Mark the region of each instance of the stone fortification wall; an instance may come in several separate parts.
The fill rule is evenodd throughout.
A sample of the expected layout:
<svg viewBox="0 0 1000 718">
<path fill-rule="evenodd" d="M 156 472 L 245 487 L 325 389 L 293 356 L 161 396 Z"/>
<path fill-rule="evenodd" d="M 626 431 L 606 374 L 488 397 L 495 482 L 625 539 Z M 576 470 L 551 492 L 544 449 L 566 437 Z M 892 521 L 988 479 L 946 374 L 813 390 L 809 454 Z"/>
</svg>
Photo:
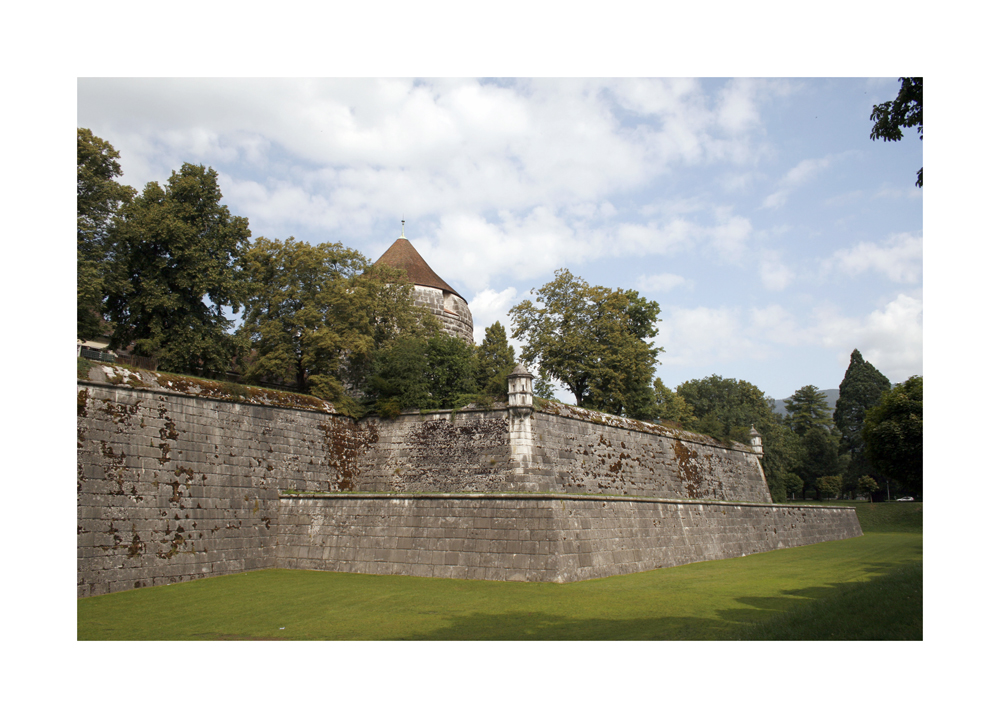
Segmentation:
<svg viewBox="0 0 1000 718">
<path fill-rule="evenodd" d="M 531 475 L 539 491 L 759 502 L 770 503 L 771 499 L 759 461 L 750 448 L 741 444 L 726 445 L 708 437 L 550 402 L 544 404 L 529 417 L 519 421 L 529 424 L 524 472 Z"/>
<path fill-rule="evenodd" d="M 563 406 L 534 411 L 463 411 L 357 422 L 319 409 L 253 405 L 245 401 L 305 402 L 308 398 L 227 397 L 224 385 L 187 388 L 212 393 L 195 396 L 178 393 L 179 381 L 137 374 L 123 378 L 144 386 L 90 382 L 78 383 L 78 594 L 84 596 L 274 566 L 521 580 L 570 581 L 858 535 L 853 510 L 772 506 L 756 458 L 744 447 L 724 447 L 702 437 Z M 282 495 L 282 491 L 329 492 L 325 498 Z M 732 505 L 684 502 L 692 498 L 736 501 Z M 606 494 L 601 497 L 570 497 L 569 493 Z M 390 492 L 364 498 L 355 492 Z"/>
<path fill-rule="evenodd" d="M 443 290 L 431 287 L 415 285 L 412 294 L 414 305 L 426 307 L 441 322 L 446 333 L 464 339 L 470 344 L 474 343 L 473 332 L 473 318 L 466 302 L 459 296 Z"/>
<path fill-rule="evenodd" d="M 367 419 L 360 424 L 380 437 L 358 460 L 357 490 L 378 492 L 393 491 L 466 491 L 489 492 L 524 490 L 519 478 L 512 470 L 507 410 L 493 411 L 461 411 L 424 414 L 408 413 L 391 420 Z"/>
<path fill-rule="evenodd" d="M 504 496 L 475 495 L 375 497 L 336 495 L 287 497 L 282 499 L 284 521 L 277 537 L 276 566 L 286 568 L 470 579 L 567 582 L 642 571 L 700 561 L 731 558 L 759 552 L 862 535 L 853 508 L 736 503 L 704 503 L 657 499 L 536 495 Z"/>
<path fill-rule="evenodd" d="M 280 520 L 278 497 L 281 489 L 324 490 L 348 489 L 357 478 L 356 457 L 372 439 L 373 427 L 359 427 L 329 414 L 208 399 L 146 389 L 84 383 L 78 384 L 78 594 L 89 595 L 274 566 L 275 529 Z"/>
</svg>

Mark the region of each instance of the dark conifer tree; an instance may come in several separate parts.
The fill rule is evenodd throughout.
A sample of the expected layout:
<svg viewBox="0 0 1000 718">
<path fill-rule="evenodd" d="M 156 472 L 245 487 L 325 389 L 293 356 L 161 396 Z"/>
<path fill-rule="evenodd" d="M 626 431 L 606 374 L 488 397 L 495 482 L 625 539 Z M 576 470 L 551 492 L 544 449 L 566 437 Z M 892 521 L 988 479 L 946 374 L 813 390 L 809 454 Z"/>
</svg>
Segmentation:
<svg viewBox="0 0 1000 718">
<path fill-rule="evenodd" d="M 891 388 L 891 382 L 869 362 L 865 361 L 860 352 L 856 349 L 852 352 L 850 364 L 839 387 L 839 396 L 833 416 L 834 422 L 841 434 L 841 453 L 848 454 L 849 463 L 846 472 L 847 476 L 853 479 L 866 474 L 872 475 L 876 473 L 867 460 L 864 453 L 864 444 L 861 434 L 864 424 L 866 412 L 880 402 L 883 393 Z"/>
</svg>

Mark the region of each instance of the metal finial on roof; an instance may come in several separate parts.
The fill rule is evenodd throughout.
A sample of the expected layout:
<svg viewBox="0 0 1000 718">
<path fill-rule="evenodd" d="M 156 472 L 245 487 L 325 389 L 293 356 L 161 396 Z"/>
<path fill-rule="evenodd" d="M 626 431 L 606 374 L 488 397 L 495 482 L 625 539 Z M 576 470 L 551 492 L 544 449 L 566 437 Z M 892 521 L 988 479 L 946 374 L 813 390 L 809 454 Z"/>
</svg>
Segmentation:
<svg viewBox="0 0 1000 718">
<path fill-rule="evenodd" d="M 405 238 L 405 219 L 403 219 L 402 222 L 402 226 L 400 238 L 406 239 Z"/>
</svg>

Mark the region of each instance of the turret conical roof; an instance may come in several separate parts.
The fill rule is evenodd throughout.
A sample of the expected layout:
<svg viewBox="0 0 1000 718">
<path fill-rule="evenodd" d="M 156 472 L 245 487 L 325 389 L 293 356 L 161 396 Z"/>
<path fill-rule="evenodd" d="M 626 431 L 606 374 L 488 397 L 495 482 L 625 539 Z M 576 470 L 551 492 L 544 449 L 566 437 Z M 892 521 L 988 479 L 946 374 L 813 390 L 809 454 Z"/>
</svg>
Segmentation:
<svg viewBox="0 0 1000 718">
<path fill-rule="evenodd" d="M 408 240 L 404 237 L 399 237 L 389 248 L 374 264 L 383 264 L 402 269 L 406 272 L 407 281 L 415 285 L 430 287 L 442 290 L 460 297 L 465 301 L 463 297 L 435 273 Z"/>
</svg>

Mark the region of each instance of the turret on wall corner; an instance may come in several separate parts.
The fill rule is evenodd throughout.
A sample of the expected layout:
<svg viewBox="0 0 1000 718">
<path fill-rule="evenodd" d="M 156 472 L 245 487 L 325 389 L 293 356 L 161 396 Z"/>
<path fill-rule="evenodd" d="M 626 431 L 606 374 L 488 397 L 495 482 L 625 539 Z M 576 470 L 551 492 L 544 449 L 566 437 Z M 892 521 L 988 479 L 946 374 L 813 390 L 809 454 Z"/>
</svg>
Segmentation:
<svg viewBox="0 0 1000 718">
<path fill-rule="evenodd" d="M 750 432 L 750 442 L 751 448 L 758 457 L 763 457 L 762 438 L 760 434 L 752 424 Z"/>
<path fill-rule="evenodd" d="M 533 401 L 532 382 L 534 377 L 523 364 L 518 364 L 508 377 L 508 410 L 512 417 L 522 418 L 530 415 L 533 410 Z"/>
</svg>

